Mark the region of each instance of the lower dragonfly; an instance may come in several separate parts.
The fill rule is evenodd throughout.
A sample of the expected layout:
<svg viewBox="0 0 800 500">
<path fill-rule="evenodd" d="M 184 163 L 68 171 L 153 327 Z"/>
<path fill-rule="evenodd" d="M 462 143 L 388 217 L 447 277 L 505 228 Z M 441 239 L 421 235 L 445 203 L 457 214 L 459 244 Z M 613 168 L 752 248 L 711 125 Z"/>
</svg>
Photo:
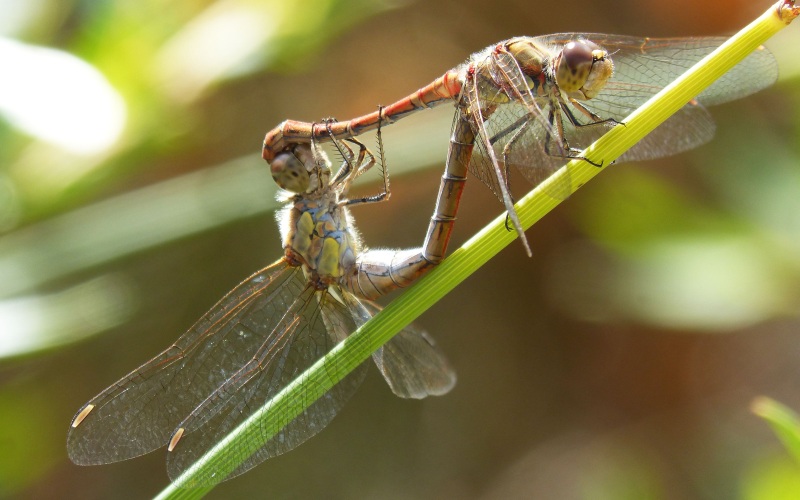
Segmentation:
<svg viewBox="0 0 800 500">
<path fill-rule="evenodd" d="M 81 465 L 103 464 L 132 458 L 168 445 L 167 470 L 174 481 L 196 461 L 286 385 L 382 308 L 370 300 L 408 284 L 442 260 L 457 207 L 457 199 L 439 200 L 424 247 L 405 251 L 363 251 L 347 207 L 388 200 L 390 188 L 378 132 L 384 190 L 378 195 L 355 199 L 347 198 L 352 181 L 376 165 L 375 155 L 357 140 L 351 140 L 359 149 L 357 153 L 344 142 L 333 141 L 343 158 L 341 168 L 333 175 L 326 155 L 315 142 L 296 145 L 276 156 L 270 166 L 274 180 L 284 191 L 286 205 L 279 218 L 285 256 L 255 274 L 232 290 L 170 347 L 99 394 L 80 409 L 72 421 L 68 437 L 68 450 L 71 461 Z M 411 326 L 399 333 L 372 356 L 394 394 L 408 399 L 448 393 L 457 377 L 428 334 Z M 266 459 L 291 450 L 325 427 L 359 386 L 367 364 L 362 364 L 237 467 L 203 476 L 190 486 L 211 485 L 241 474 Z M 463 184 L 463 179 L 444 180 L 442 185 Z"/>
<path fill-rule="evenodd" d="M 290 120 L 284 121 L 265 136 L 262 157 L 269 162 L 286 148 L 298 143 L 356 136 L 383 123 L 390 123 L 411 113 L 453 100 L 457 108 L 452 136 L 476 144 L 478 153 L 461 156 L 462 165 L 452 170 L 469 171 L 489 187 L 502 202 L 529 255 L 530 250 L 515 212 L 509 188 L 509 168 L 514 167 L 536 186 L 548 178 L 569 159 L 580 158 L 580 152 L 685 71 L 724 42 L 724 37 L 650 39 L 628 36 L 584 33 L 568 33 L 531 37 L 518 37 L 500 42 L 472 55 L 467 62 L 447 72 L 423 88 L 376 112 L 335 124 L 330 132 L 325 126 Z M 744 97 L 772 84 L 777 79 L 777 62 L 766 48 L 760 47 L 617 160 L 621 162 L 665 157 L 699 146 L 713 138 L 715 123 L 703 105 L 713 105 Z M 547 193 L 558 199 L 567 198 L 573 189 L 566 175 L 563 182 L 548 187 Z"/>
</svg>

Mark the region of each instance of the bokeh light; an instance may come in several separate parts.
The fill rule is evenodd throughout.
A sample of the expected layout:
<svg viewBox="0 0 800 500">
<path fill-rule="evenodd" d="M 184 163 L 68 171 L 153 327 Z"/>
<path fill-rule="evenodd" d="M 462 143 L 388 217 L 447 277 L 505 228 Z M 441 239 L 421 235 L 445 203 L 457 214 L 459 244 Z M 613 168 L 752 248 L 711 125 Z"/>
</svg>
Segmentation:
<svg viewBox="0 0 800 500">
<path fill-rule="evenodd" d="M 43 47 L 37 47 L 0 37 L 0 58 L 3 62 L 3 77 L 0 81 L 0 114 L 13 125 L 40 140 L 51 143 L 69 152 L 84 154 L 97 154 L 109 148 L 119 139 L 125 124 L 126 111 L 123 99 L 96 68 L 68 53 Z"/>
</svg>

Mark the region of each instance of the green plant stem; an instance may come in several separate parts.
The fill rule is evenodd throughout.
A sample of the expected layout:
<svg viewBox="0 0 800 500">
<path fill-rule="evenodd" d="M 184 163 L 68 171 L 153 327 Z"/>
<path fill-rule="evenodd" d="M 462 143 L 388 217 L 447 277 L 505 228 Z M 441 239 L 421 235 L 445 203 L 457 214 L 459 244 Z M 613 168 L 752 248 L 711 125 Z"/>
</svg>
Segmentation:
<svg viewBox="0 0 800 500">
<path fill-rule="evenodd" d="M 219 457 L 232 447 L 236 448 L 236 456 L 246 457 L 320 397 L 394 335 L 454 288 L 516 238 L 515 233 L 506 231 L 504 214 L 499 216 L 415 285 L 311 367 L 217 445 L 191 468 L 162 492 L 159 498 L 199 498 L 212 488 L 180 489 L 192 485 L 202 471 L 214 470 L 225 478 Z M 758 47 L 788 24 L 798 12 L 783 10 L 781 17 L 775 5 L 770 9 L 660 92 L 588 148 L 581 155 L 597 163 L 608 165 Z M 546 185 L 540 185 L 521 200 L 516 207 L 522 225 L 527 229 L 560 203 L 546 194 Z M 573 192 L 608 167 L 598 168 L 583 160 L 573 160 L 544 183 L 557 182 L 565 176 L 569 177 Z"/>
</svg>

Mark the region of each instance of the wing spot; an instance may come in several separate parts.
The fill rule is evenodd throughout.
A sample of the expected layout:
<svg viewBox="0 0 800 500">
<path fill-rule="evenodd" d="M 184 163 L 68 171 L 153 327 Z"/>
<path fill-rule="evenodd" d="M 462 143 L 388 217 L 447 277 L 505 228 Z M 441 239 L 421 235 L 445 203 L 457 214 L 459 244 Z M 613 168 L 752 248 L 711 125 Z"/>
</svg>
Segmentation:
<svg viewBox="0 0 800 500">
<path fill-rule="evenodd" d="M 77 428 L 84 419 L 88 416 L 90 412 L 94 409 L 95 405 L 89 404 L 83 408 L 75 418 L 71 426 L 73 428 Z"/>
<path fill-rule="evenodd" d="M 181 427 L 174 434 L 169 442 L 168 451 L 171 452 L 173 451 L 182 437 L 184 433 L 185 429 Z"/>
</svg>

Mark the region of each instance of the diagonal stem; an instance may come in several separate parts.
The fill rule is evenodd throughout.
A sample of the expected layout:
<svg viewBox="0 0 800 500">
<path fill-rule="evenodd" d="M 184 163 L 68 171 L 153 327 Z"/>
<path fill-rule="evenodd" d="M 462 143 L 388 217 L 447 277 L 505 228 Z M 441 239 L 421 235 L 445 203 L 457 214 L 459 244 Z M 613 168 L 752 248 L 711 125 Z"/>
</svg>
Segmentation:
<svg viewBox="0 0 800 500">
<path fill-rule="evenodd" d="M 191 485 L 195 474 L 201 470 L 219 470 L 219 456 L 233 446 L 239 456 L 247 457 L 246 449 L 256 449 L 366 359 L 377 349 L 515 239 L 517 234 L 505 230 L 505 214 L 502 214 L 456 251 L 439 266 L 311 367 L 277 395 L 160 494 L 158 498 L 200 498 L 212 488 L 180 489 Z M 607 166 L 716 80 L 785 26 L 800 13 L 793 3 L 782 0 L 656 95 L 584 151 L 581 156 Z M 527 229 L 558 205 L 559 201 L 547 195 L 547 183 L 564 181 L 565 175 L 570 180 L 573 193 L 602 170 L 579 159 L 569 163 L 518 202 L 516 209 L 523 227 Z"/>
</svg>

